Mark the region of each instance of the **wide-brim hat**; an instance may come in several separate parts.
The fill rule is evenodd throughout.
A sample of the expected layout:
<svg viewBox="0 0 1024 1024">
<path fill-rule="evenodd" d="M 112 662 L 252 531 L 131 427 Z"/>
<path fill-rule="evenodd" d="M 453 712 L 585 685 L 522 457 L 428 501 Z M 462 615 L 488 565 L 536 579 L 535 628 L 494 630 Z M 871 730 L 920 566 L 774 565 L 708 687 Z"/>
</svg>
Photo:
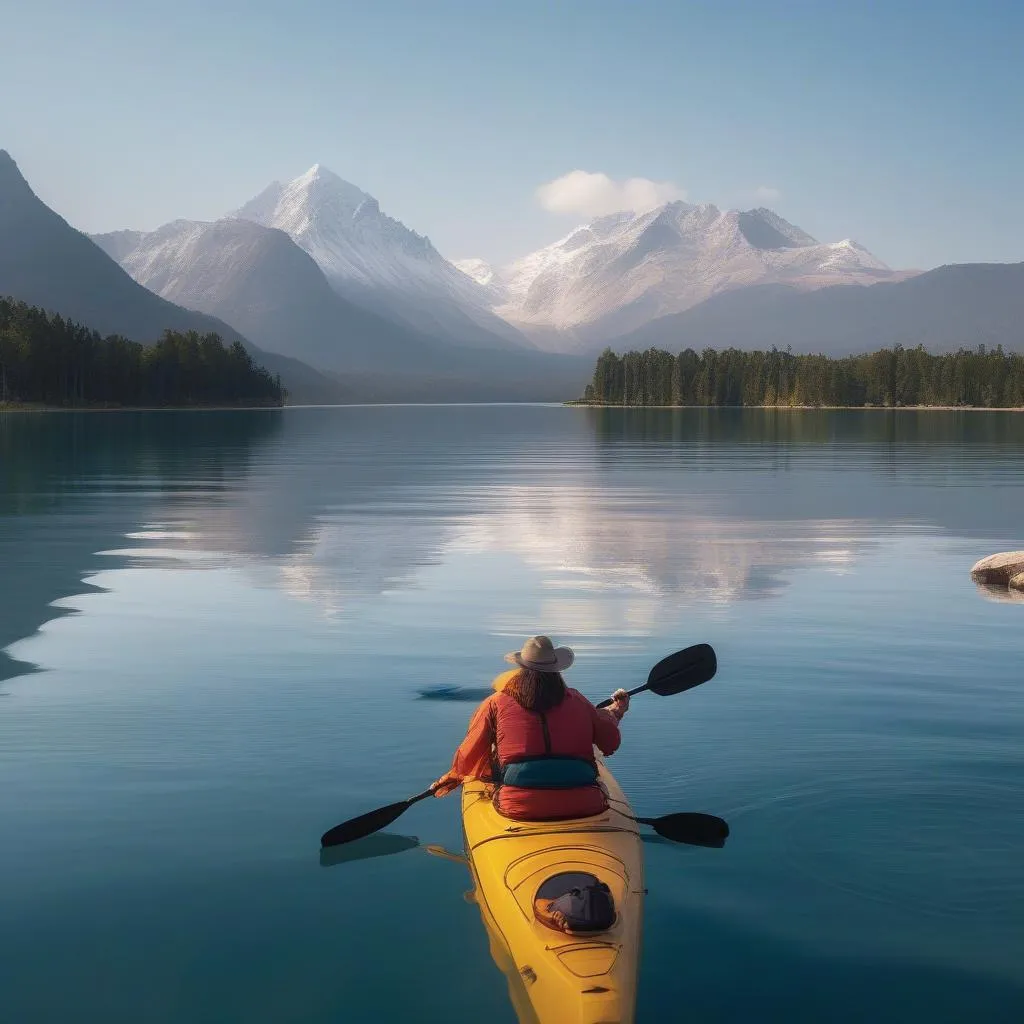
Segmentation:
<svg viewBox="0 0 1024 1024">
<path fill-rule="evenodd" d="M 542 672 L 560 672 L 570 667 L 574 661 L 574 652 L 568 647 L 555 647 L 548 636 L 534 636 L 526 640 L 520 651 L 505 654 L 505 661 L 516 664 L 525 669 Z"/>
</svg>

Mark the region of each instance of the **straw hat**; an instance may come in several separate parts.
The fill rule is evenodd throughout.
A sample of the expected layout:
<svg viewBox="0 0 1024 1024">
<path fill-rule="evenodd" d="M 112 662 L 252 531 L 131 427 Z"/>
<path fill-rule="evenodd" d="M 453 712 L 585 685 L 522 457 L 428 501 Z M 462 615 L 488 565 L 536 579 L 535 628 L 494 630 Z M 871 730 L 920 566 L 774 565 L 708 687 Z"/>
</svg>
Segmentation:
<svg viewBox="0 0 1024 1024">
<path fill-rule="evenodd" d="M 533 636 L 526 640 L 520 651 L 506 654 L 505 661 L 516 664 L 525 669 L 543 672 L 560 672 L 570 667 L 574 660 L 574 652 L 568 647 L 555 647 L 548 636 Z"/>
</svg>

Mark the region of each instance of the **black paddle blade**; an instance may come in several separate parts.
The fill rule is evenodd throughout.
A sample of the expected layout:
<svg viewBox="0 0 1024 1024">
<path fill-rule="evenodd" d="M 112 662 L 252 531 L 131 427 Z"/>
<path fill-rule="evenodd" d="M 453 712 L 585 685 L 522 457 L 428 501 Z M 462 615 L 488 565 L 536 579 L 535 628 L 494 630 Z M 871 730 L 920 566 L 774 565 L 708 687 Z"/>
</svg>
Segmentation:
<svg viewBox="0 0 1024 1024">
<path fill-rule="evenodd" d="M 716 848 L 722 848 L 729 833 L 729 826 L 722 818 L 698 812 L 681 812 L 653 819 L 637 818 L 638 822 L 649 825 L 661 836 L 672 841 L 693 845 Z"/>
<path fill-rule="evenodd" d="M 647 686 L 652 692 L 662 696 L 674 695 L 711 679 L 717 671 L 717 656 L 711 645 L 704 643 L 692 646 L 668 656 L 654 666 L 649 674 Z"/>
<path fill-rule="evenodd" d="M 328 830 L 321 838 L 321 847 L 329 847 L 348 843 L 372 834 L 388 826 L 409 808 L 411 801 L 405 800 L 366 813 L 342 823 Z"/>
</svg>

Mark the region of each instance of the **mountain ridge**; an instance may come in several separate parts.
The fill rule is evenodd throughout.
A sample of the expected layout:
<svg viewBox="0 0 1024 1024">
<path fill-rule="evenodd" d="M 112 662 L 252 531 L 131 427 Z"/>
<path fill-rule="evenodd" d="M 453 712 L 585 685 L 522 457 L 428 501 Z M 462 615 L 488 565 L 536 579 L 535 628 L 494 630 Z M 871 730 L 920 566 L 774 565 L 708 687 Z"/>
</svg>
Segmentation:
<svg viewBox="0 0 1024 1024">
<path fill-rule="evenodd" d="M 293 358 L 265 352 L 220 319 L 183 308 L 156 295 L 135 282 L 107 253 L 38 198 L 6 149 L 0 151 L 0 273 L 0 293 L 76 321 L 103 335 L 118 334 L 143 343 L 154 343 L 166 329 L 219 334 L 225 342 L 241 341 L 264 368 L 281 374 L 292 395 L 320 401 L 339 394 L 338 383 Z"/>
<path fill-rule="evenodd" d="M 861 283 L 886 280 L 898 274 L 853 239 L 824 244 L 767 208 L 722 211 L 712 204 L 693 204 L 677 200 L 639 214 L 628 211 L 610 214 L 576 227 L 564 237 L 497 270 L 470 259 L 455 264 L 474 277 L 492 274 L 497 297 L 492 309 L 532 337 L 539 346 L 567 350 L 594 350 L 610 339 L 640 328 L 647 322 L 691 308 L 718 293 L 770 282 L 808 290 L 834 282 Z"/>
<path fill-rule="evenodd" d="M 819 353 L 838 356 L 863 353 L 898 344 L 911 347 L 921 344 L 931 352 L 942 353 L 982 344 L 1024 351 L 1024 267 L 1024 263 L 950 264 L 900 280 L 864 285 L 838 285 L 802 292 L 773 283 L 719 294 L 685 311 L 655 320 L 610 342 L 612 348 L 642 350 L 652 346 L 672 350 L 734 347 L 748 349 L 790 348 L 800 354 Z"/>
</svg>

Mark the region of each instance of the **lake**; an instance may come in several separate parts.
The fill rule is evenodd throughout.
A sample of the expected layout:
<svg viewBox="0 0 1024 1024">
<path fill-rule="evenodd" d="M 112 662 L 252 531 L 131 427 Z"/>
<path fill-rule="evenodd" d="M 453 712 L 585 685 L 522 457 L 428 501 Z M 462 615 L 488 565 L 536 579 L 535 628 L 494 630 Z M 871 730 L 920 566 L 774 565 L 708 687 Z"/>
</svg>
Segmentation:
<svg viewBox="0 0 1024 1024">
<path fill-rule="evenodd" d="M 427 854 L 426 843 L 461 850 L 458 798 L 420 802 L 392 827 L 394 854 L 321 865 L 318 836 L 340 820 L 420 791 L 445 770 L 478 698 L 527 635 L 542 631 L 577 650 L 568 681 L 597 701 L 619 686 L 638 686 L 659 658 L 691 643 L 713 643 L 720 663 L 716 679 L 677 697 L 636 696 L 611 766 L 641 816 L 697 809 L 726 817 L 733 832 L 724 850 L 649 842 L 639 1021 L 1022 1021 L 1024 1011 L 1024 604 L 989 600 L 968 576 L 978 557 L 1024 546 L 1024 417 L 1004 413 L 588 409 L 542 405 L 0 415 L 0 1017 L 6 1022 L 499 1022 L 516 1020 L 461 865 Z M 422 697 L 445 685 L 467 700 Z"/>
</svg>

